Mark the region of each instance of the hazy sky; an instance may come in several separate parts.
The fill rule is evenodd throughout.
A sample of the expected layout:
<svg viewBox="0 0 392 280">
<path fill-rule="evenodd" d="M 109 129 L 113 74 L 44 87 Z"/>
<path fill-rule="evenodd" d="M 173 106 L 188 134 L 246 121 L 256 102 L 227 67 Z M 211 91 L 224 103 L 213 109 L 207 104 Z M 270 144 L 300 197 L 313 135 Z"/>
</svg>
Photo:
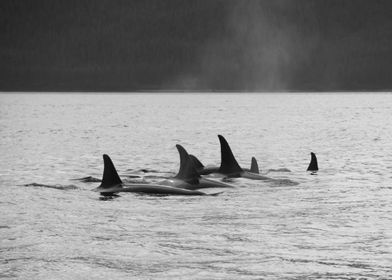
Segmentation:
<svg viewBox="0 0 392 280">
<path fill-rule="evenodd" d="M 0 0 L 0 91 L 137 91 L 141 90 L 248 91 L 289 91 L 392 90 L 392 0 L 220 0 L 122 0 Z"/>
</svg>

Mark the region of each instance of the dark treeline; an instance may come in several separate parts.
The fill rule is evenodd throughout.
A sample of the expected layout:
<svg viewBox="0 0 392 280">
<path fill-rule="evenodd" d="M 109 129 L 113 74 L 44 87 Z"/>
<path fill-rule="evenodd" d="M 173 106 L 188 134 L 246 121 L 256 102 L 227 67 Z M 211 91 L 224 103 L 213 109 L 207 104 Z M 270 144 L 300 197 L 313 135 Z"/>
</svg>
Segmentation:
<svg viewBox="0 0 392 280">
<path fill-rule="evenodd" d="M 386 90 L 392 89 L 392 15 L 392 2 L 388 0 L 322 0 L 318 1 L 298 0 L 210 0 L 150 0 L 146 1 L 92 0 L 33 0 L 2 0 L 0 4 L 0 91 L 135 91 L 144 90 L 289 91 Z"/>
</svg>

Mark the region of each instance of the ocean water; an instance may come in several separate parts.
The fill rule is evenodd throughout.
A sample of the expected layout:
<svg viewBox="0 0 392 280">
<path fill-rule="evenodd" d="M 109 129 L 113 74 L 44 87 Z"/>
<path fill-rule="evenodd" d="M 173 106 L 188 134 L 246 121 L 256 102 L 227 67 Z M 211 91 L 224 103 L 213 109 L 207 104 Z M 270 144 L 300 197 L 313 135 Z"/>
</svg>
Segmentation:
<svg viewBox="0 0 392 280">
<path fill-rule="evenodd" d="M 345 94 L 42 94 L 0 94 L 0 185 L 1 189 L 0 212 L 0 278 L 13 279 L 392 279 L 392 94 Z M 100 200 L 98 194 L 90 191 L 100 183 L 86 183 L 72 179 L 90 176 L 101 179 L 103 168 L 102 153 L 110 154 L 122 178 L 148 182 L 177 173 L 180 161 L 174 145 L 180 144 L 206 164 L 220 165 L 218 133 L 225 136 L 241 166 L 249 168 L 251 156 L 257 157 L 261 171 L 281 183 L 236 179 L 232 183 L 236 188 L 221 190 L 204 190 L 209 193 L 224 191 L 220 195 L 195 197 L 171 196 L 160 197 L 125 193 L 112 200 Z M 316 176 L 306 172 L 311 152 L 317 153 L 320 169 Z"/>
</svg>

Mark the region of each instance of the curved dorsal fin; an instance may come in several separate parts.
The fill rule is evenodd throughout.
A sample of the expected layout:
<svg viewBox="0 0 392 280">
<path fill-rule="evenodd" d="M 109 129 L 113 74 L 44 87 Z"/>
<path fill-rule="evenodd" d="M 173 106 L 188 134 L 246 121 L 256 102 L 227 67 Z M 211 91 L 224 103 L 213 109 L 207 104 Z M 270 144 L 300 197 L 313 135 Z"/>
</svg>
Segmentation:
<svg viewBox="0 0 392 280">
<path fill-rule="evenodd" d="M 236 173 L 243 172 L 242 168 L 240 167 L 233 154 L 229 145 L 223 136 L 219 135 L 218 136 L 220 142 L 221 150 L 221 165 L 219 169 L 219 172 L 223 174 L 232 174 Z"/>
<path fill-rule="evenodd" d="M 250 172 L 259 174 L 259 169 L 257 161 L 255 157 L 252 157 L 251 163 Z"/>
<path fill-rule="evenodd" d="M 317 171 L 318 169 L 318 164 L 316 155 L 312 152 L 311 153 L 311 160 L 309 165 L 307 169 L 307 171 Z"/>
<path fill-rule="evenodd" d="M 200 178 L 200 176 L 196 170 L 192 160 L 190 158 L 188 153 L 187 152 L 181 145 L 177 144 L 176 147 L 179 153 L 180 157 L 180 168 L 178 173 L 175 177 L 175 178 L 189 181 L 190 180 Z"/>
<path fill-rule="evenodd" d="M 204 167 L 204 166 L 200 161 L 198 158 L 191 154 L 189 154 L 189 157 L 193 163 L 193 165 L 194 165 L 196 169 L 200 169 Z"/>
<path fill-rule="evenodd" d="M 122 182 L 116 170 L 112 161 L 108 155 L 104 154 L 103 156 L 104 164 L 104 169 L 102 181 L 100 188 L 109 188 L 113 186 L 122 184 Z"/>
</svg>

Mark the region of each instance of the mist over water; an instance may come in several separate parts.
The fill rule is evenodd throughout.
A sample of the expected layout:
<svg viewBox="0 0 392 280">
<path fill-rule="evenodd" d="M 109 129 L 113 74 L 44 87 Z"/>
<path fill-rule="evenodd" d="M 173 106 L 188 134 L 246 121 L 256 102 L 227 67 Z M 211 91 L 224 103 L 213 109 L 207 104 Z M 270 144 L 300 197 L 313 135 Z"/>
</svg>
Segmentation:
<svg viewBox="0 0 392 280">
<path fill-rule="evenodd" d="M 298 77 L 298 71 L 302 66 L 315 67 L 310 61 L 314 60 L 313 52 L 319 45 L 316 16 L 315 6 L 311 3 L 303 6 L 293 2 L 281 1 L 268 2 L 264 1 L 237 1 L 221 7 L 225 16 L 221 18 L 223 28 L 217 24 L 213 37 L 208 39 L 200 48 L 198 57 L 195 61 L 196 67 L 190 67 L 189 75 L 181 74 L 175 78 L 174 85 L 169 85 L 175 88 L 224 89 L 252 91 L 279 91 L 292 89 L 297 80 L 304 83 L 313 81 L 308 77 Z"/>
<path fill-rule="evenodd" d="M 241 89 L 249 91 L 282 90 L 286 89 L 289 77 L 285 71 L 289 65 L 291 56 L 295 50 L 295 41 L 301 41 L 301 46 L 304 38 L 287 20 L 277 19 L 276 15 L 280 13 L 283 8 L 278 4 L 273 4 L 256 1 L 239 1 L 228 9 L 224 34 L 217 34 L 216 38 L 210 40 L 202 50 L 201 61 L 201 77 L 212 88 L 220 87 L 224 83 L 228 88 Z M 301 60 L 296 56 L 297 64 Z M 305 53 L 307 49 L 300 50 Z"/>
<path fill-rule="evenodd" d="M 384 12 L 390 9 L 382 6 L 389 2 L 383 1 L 369 5 L 369 1 L 293 1 L 287 0 L 265 1 L 242 0 L 244 1 L 228 1 L 213 7 L 218 13 L 211 27 L 211 35 L 204 39 L 192 56 L 194 60 L 188 65 L 184 65 L 179 73 L 168 79 L 163 88 L 192 90 L 268 92 L 275 91 L 365 91 L 373 89 L 385 90 L 390 88 L 385 78 L 390 65 L 389 42 L 392 37 L 389 33 L 390 17 Z"/>
<path fill-rule="evenodd" d="M 285 1 L 237 1 L 221 7 L 224 12 L 224 16 L 216 27 L 214 35 L 201 46 L 195 61 L 196 66 L 185 69 L 185 74 L 181 73 L 174 80 L 174 85 L 168 85 L 173 88 L 202 89 L 224 89 L 248 91 L 281 91 L 293 89 L 296 83 L 301 83 L 304 87 L 308 83 L 313 83 L 315 79 L 324 81 L 324 72 L 316 63 L 315 53 L 320 47 L 320 32 L 317 17 L 316 5 L 309 3 L 305 5 L 298 5 L 298 3 Z M 320 71 L 317 78 L 307 73 L 302 76 L 303 68 L 314 68 Z M 329 72 L 327 80 L 330 85 L 337 83 L 335 75 Z"/>
<path fill-rule="evenodd" d="M 14 279 L 173 279 L 390 279 L 392 258 L 392 197 L 391 122 L 392 96 L 387 94 L 186 94 L 123 95 L 119 94 L 1 94 L 0 99 L 0 185 L 2 189 L 0 228 L 0 277 Z M 109 154 L 123 179 L 152 181 L 178 172 L 179 160 L 175 145 L 180 144 L 206 164 L 220 164 L 218 133 L 225 136 L 241 166 L 249 168 L 252 155 L 257 158 L 261 172 L 280 180 L 280 184 L 236 178 L 232 183 L 235 187 L 213 197 L 164 197 L 124 194 L 113 200 L 103 201 L 92 191 L 99 183 L 85 183 L 72 179 L 90 176 L 101 179 L 103 168 L 102 154 Z M 305 172 L 310 159 L 310 152 L 316 152 L 320 170 L 316 176 Z M 285 180 L 296 181 L 298 185 L 284 184 Z M 211 193 L 219 190 L 205 190 Z"/>
</svg>

